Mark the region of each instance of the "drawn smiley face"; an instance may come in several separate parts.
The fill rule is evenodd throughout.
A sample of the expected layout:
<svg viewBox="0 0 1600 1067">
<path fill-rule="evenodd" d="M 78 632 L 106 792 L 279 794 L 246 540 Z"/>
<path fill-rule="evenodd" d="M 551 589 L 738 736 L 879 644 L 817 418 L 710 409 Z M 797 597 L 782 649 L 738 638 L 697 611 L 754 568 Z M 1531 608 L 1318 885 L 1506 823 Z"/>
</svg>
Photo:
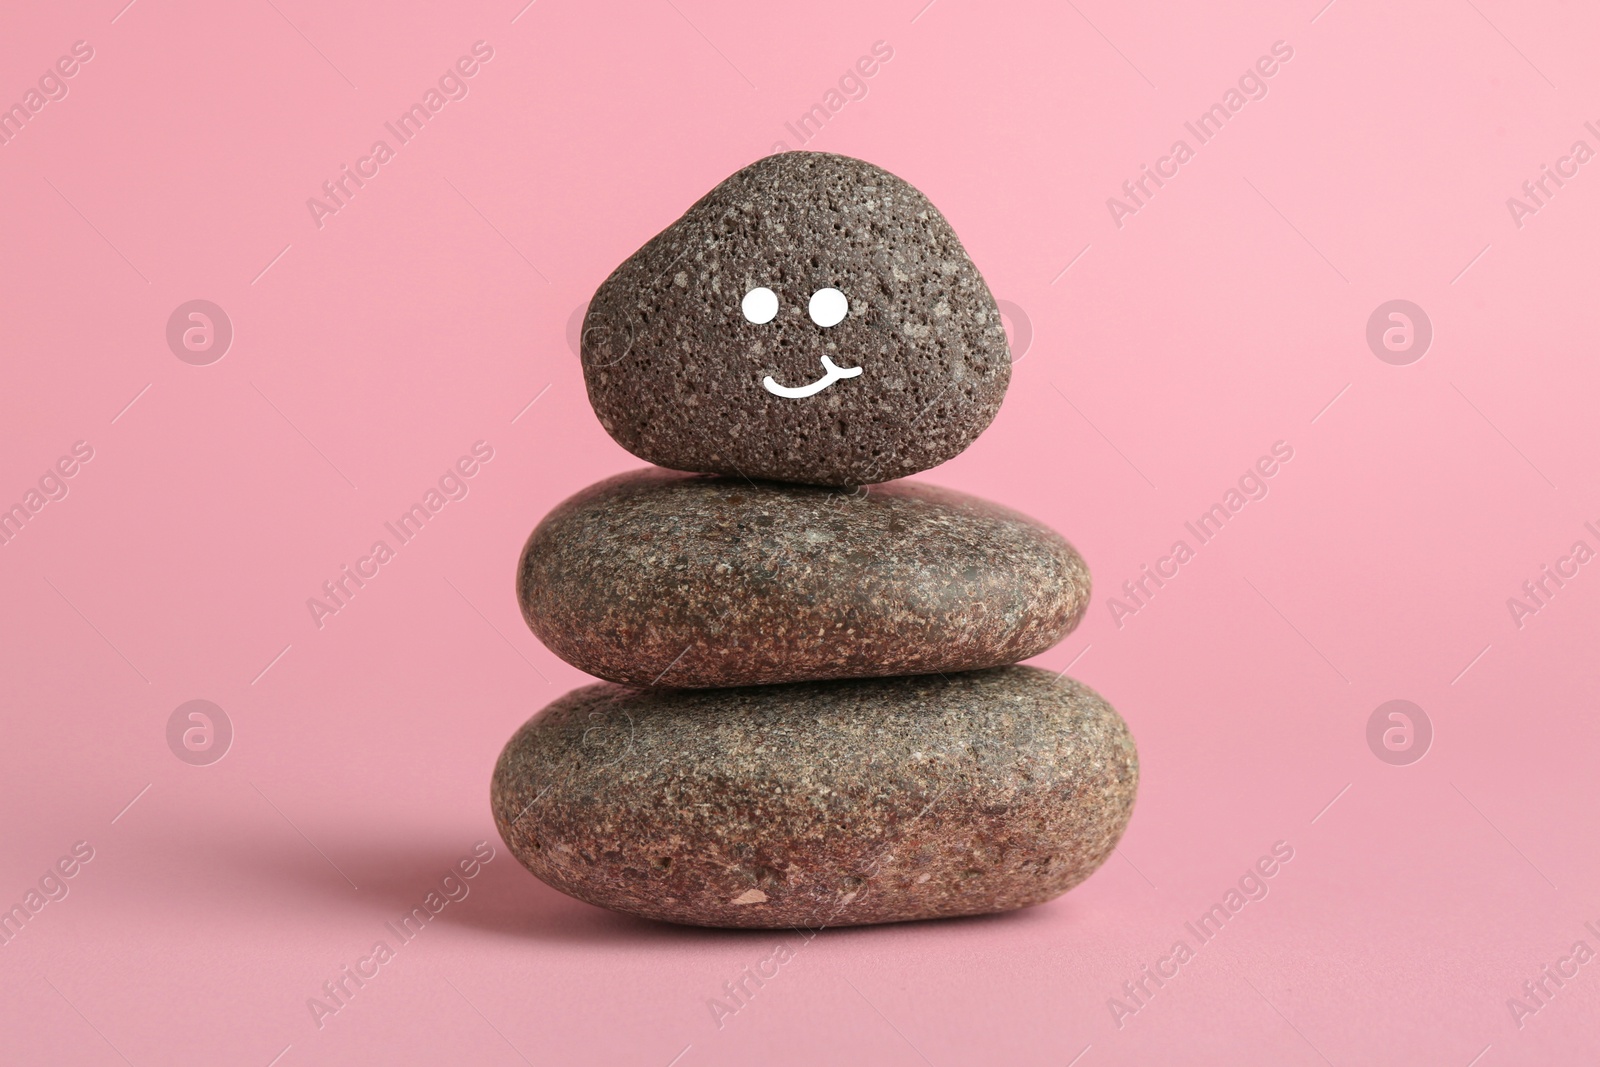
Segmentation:
<svg viewBox="0 0 1600 1067">
<path fill-rule="evenodd" d="M 825 354 L 819 357 L 825 374 L 804 386 L 788 387 L 780 385 L 770 374 L 762 379 L 762 386 L 773 395 L 789 399 L 803 399 L 816 395 L 840 380 L 857 377 L 863 373 L 862 367 L 840 368 Z M 837 288 L 825 287 L 813 293 L 807 306 L 811 321 L 821 328 L 834 327 L 848 316 L 848 299 Z M 779 297 L 770 288 L 760 286 L 750 289 L 741 302 L 741 310 L 746 320 L 757 325 L 769 324 L 777 315 L 780 304 Z"/>
<path fill-rule="evenodd" d="M 910 184 L 868 163 L 823 153 L 791 152 L 758 161 L 726 180 L 622 265 L 598 288 L 585 316 L 581 344 L 588 395 L 603 425 L 619 443 L 644 459 L 674 469 L 827 485 L 873 484 L 923 470 L 962 451 L 994 417 L 1009 381 L 1009 356 L 1001 317 L 990 292 L 943 216 Z"/>
</svg>

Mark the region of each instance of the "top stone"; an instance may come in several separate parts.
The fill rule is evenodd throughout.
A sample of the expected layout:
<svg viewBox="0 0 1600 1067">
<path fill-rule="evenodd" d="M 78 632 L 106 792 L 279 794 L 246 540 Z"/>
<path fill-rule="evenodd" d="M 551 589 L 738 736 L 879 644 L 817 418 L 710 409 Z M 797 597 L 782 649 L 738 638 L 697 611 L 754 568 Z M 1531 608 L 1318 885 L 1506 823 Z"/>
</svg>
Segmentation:
<svg viewBox="0 0 1600 1067">
<path fill-rule="evenodd" d="M 833 486 L 871 484 L 917 473 L 959 454 L 989 425 L 1000 405 L 1010 377 L 1009 349 L 996 302 L 950 226 L 928 199 L 907 182 L 869 163 L 833 154 L 793 151 L 761 159 L 726 179 L 615 270 L 592 297 L 584 322 L 581 350 L 589 398 L 605 429 L 625 448 L 647 461 L 672 469 Z"/>
</svg>

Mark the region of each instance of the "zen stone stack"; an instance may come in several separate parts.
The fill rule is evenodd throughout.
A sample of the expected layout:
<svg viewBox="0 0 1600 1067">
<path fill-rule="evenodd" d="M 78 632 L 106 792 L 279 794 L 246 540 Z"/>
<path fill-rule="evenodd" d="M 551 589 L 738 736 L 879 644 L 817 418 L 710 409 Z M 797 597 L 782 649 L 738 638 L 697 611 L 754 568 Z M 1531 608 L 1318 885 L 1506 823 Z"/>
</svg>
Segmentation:
<svg viewBox="0 0 1600 1067">
<path fill-rule="evenodd" d="M 617 442 L 658 467 L 617 476 L 575 494 L 535 528 L 519 560 L 516 591 L 528 626 L 561 658 L 608 681 L 571 692 L 530 719 L 504 747 L 490 794 L 499 834 L 527 869 L 565 894 L 634 915 L 707 926 L 812 928 L 1007 911 L 1052 899 L 1088 877 L 1110 854 L 1132 814 L 1139 763 L 1126 723 L 1087 686 L 1015 663 L 1055 646 L 1082 618 L 1091 591 L 1088 567 L 1068 542 L 1042 524 L 982 499 L 897 479 L 950 459 L 970 444 L 995 417 L 1009 380 L 1009 352 L 994 299 L 946 220 L 914 187 L 871 164 L 835 155 L 794 151 L 758 161 L 724 181 L 620 266 L 598 289 L 585 318 L 582 349 L 589 400 Z"/>
</svg>

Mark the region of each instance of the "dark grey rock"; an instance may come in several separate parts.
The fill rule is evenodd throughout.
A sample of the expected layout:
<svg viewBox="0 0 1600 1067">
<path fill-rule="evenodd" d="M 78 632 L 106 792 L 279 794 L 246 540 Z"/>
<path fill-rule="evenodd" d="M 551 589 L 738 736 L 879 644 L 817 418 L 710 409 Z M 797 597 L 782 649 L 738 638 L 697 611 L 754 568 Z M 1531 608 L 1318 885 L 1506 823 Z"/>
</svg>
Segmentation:
<svg viewBox="0 0 1600 1067">
<path fill-rule="evenodd" d="M 634 690 L 603 683 L 567 693 L 524 725 L 503 749 L 492 779 L 491 806 L 502 839 L 529 870 L 556 889 L 599 906 L 646 917 L 696 925 L 738 927 L 841 926 L 1004 911 L 1049 901 L 1085 879 L 1111 854 L 1131 815 L 1139 773 L 1134 743 L 1122 718 L 1090 688 L 1033 668 L 1015 666 L 954 675 L 708 690 Z"/>
<path fill-rule="evenodd" d="M 527 624 L 553 652 L 583 671 L 623 684 L 698 687 L 960 671 L 1017 662 L 1055 646 L 1080 620 L 1090 598 L 1090 574 L 1080 555 L 1059 535 L 1029 518 L 974 497 L 911 481 L 852 492 L 646 469 L 614 477 L 576 494 L 551 512 L 530 536 L 519 563 L 517 591 Z"/>
<path fill-rule="evenodd" d="M 861 485 L 902 477 L 941 463 L 965 449 L 996 415 L 1010 378 L 1009 349 L 995 300 L 947 221 L 919 191 L 903 180 L 866 162 L 831 154 L 795 151 L 764 158 L 729 177 L 621 265 L 596 291 L 585 316 L 581 348 L 590 401 L 607 431 L 640 458 L 674 469 L 827 485 Z M 813 293 L 836 288 L 848 300 L 848 315 L 834 326 L 818 326 L 808 311 Z M 773 394 L 763 382 L 794 389 L 824 379 L 823 358 L 860 375 L 838 379 L 815 395 L 797 399 Z M 740 310 L 746 294 L 761 286 L 778 295 L 777 317 L 758 325 Z"/>
</svg>

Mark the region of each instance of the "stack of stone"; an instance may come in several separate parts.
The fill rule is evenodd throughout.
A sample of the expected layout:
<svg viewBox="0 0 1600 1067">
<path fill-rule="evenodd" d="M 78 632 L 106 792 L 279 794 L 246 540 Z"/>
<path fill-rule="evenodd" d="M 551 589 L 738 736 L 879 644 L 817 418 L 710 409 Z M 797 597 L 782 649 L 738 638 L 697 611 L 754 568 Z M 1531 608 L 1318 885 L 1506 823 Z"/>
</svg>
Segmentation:
<svg viewBox="0 0 1600 1067">
<path fill-rule="evenodd" d="M 535 715 L 505 746 L 492 779 L 492 806 L 501 837 L 524 865 L 547 884 L 590 903 L 641 916 L 713 927 L 817 927 L 999 912 L 1047 901 L 1082 881 L 1107 858 L 1129 820 L 1139 773 L 1134 745 L 1123 719 L 1087 686 L 1017 662 L 1055 646 L 1083 617 L 1091 586 L 1085 562 L 1061 536 L 1025 516 L 966 495 L 900 479 L 959 454 L 995 417 L 1010 378 L 1009 352 L 996 302 L 948 223 L 918 190 L 878 167 L 836 155 L 793 151 L 761 160 L 728 178 L 620 266 L 597 290 L 585 317 L 582 351 L 589 398 L 604 426 L 629 451 L 660 466 L 603 480 L 561 504 L 535 528 L 519 560 L 517 592 L 528 626 L 560 658 L 608 682 L 574 690 Z"/>
</svg>

